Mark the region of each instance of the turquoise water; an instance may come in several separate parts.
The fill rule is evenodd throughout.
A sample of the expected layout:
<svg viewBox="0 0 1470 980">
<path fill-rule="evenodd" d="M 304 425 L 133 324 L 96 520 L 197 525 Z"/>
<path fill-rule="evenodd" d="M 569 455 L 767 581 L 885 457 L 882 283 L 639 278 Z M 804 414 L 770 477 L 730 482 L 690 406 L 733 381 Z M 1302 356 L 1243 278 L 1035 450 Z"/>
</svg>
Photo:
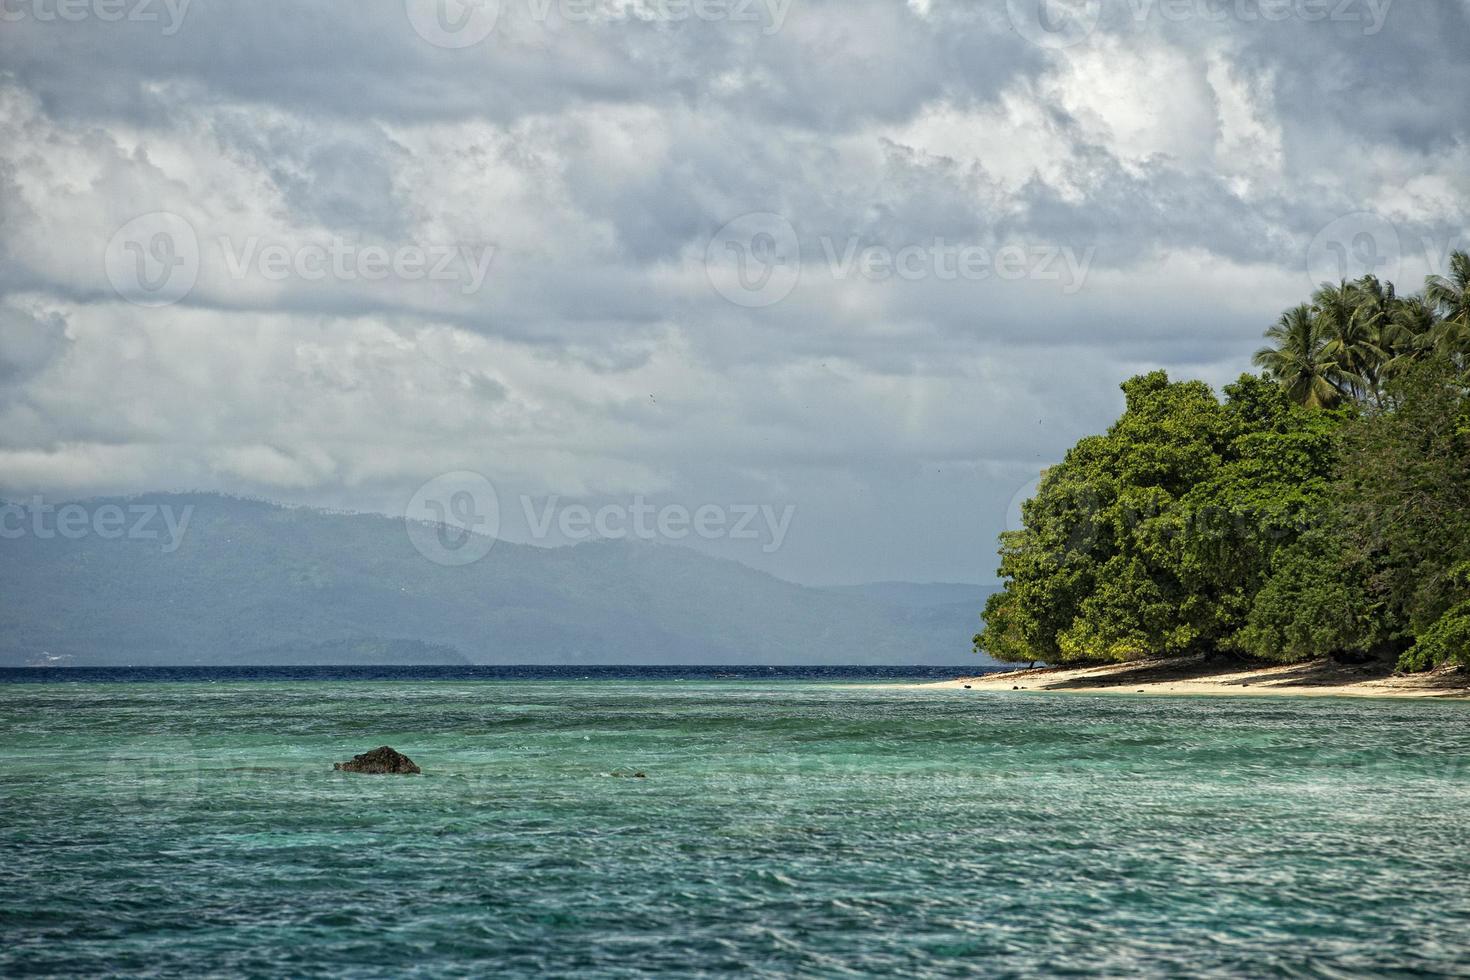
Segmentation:
<svg viewBox="0 0 1470 980">
<path fill-rule="evenodd" d="M 325 975 L 750 974 L 766 976 L 1036 974 L 1346 976 L 1470 971 L 1470 704 L 1302 699 L 1195 699 L 924 691 L 829 682 L 589 682 L 176 683 L 1 685 L 0 974 L 44 973 Z M 330 763 L 385 742 L 415 758 L 422 778 L 333 774 Z"/>
</svg>

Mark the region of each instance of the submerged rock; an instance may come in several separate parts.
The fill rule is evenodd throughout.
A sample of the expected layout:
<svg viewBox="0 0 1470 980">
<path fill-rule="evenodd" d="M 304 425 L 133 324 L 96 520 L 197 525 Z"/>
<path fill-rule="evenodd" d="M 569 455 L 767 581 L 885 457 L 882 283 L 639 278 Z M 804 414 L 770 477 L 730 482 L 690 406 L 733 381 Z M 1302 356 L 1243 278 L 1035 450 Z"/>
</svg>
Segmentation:
<svg viewBox="0 0 1470 980">
<path fill-rule="evenodd" d="M 412 760 L 388 746 L 383 746 L 353 757 L 350 761 L 335 763 L 334 770 L 347 772 L 380 774 L 418 774 L 422 771 Z"/>
</svg>

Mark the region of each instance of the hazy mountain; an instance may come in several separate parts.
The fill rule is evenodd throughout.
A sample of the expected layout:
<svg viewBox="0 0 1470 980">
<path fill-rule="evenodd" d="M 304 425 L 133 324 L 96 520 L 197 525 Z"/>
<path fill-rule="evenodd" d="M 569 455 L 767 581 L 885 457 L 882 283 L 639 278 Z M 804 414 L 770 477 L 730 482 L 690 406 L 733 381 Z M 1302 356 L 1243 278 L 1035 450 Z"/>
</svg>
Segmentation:
<svg viewBox="0 0 1470 980">
<path fill-rule="evenodd" d="M 934 594 L 927 603 L 914 598 L 935 587 L 886 584 L 876 590 L 807 588 L 681 547 L 634 542 L 598 542 L 560 549 L 499 543 L 479 562 L 458 568 L 432 564 L 413 548 L 401 519 L 291 508 L 218 495 L 190 494 L 85 501 L 89 522 L 81 533 L 36 535 L 28 526 L 17 535 L 13 509 L 0 546 L 0 664 L 53 663 L 584 663 L 977 663 L 969 644 L 985 591 Z M 154 519 L 152 537 L 96 529 L 108 504 L 130 515 L 148 508 L 194 509 L 174 551 L 162 521 Z"/>
<path fill-rule="evenodd" d="M 968 638 L 980 630 L 979 614 L 990 594 L 999 588 L 998 584 L 989 586 L 955 583 L 878 582 L 830 589 L 834 593 L 849 597 L 856 597 L 892 610 L 916 633 L 937 633 L 941 635 L 962 635 Z"/>
</svg>

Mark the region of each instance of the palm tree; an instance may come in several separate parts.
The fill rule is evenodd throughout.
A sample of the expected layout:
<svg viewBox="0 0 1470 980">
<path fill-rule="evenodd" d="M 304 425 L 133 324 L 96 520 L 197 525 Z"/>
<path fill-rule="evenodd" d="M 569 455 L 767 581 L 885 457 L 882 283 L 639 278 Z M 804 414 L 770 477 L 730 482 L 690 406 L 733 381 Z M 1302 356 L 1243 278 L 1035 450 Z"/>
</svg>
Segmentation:
<svg viewBox="0 0 1470 980">
<path fill-rule="evenodd" d="M 1371 396 L 1375 406 L 1383 407 L 1383 383 L 1418 353 L 1415 349 L 1415 318 L 1403 315 L 1409 301 L 1398 297 L 1393 283 L 1381 281 L 1370 273 L 1352 284 L 1352 294 L 1357 304 L 1353 317 L 1357 324 L 1359 339 L 1355 370 L 1364 381 L 1364 393 Z"/>
<path fill-rule="evenodd" d="M 1364 290 L 1361 282 L 1350 283 L 1344 280 L 1337 284 L 1325 283 L 1313 294 L 1312 306 L 1319 331 L 1324 338 L 1323 355 L 1336 364 L 1336 383 L 1350 398 L 1362 401 L 1371 388 L 1372 365 L 1384 359 L 1383 353 L 1375 343 L 1374 331 L 1366 309 Z"/>
<path fill-rule="evenodd" d="M 1281 385 L 1293 402 L 1308 407 L 1323 408 L 1335 405 L 1341 398 L 1342 369 L 1337 359 L 1325 352 L 1328 342 L 1322 331 L 1320 321 L 1310 306 L 1302 304 L 1282 314 L 1277 323 L 1267 330 L 1265 335 L 1272 345 L 1261 348 L 1254 356 L 1253 362 Z"/>
<path fill-rule="evenodd" d="M 1450 276 L 1433 275 L 1426 277 L 1424 295 L 1426 303 L 1440 314 L 1441 320 L 1436 331 L 1435 346 L 1439 351 L 1452 357 L 1463 364 L 1466 359 L 1470 359 L 1470 255 L 1463 251 L 1455 251 L 1450 255 Z"/>
<path fill-rule="evenodd" d="M 1387 351 L 1390 357 L 1380 366 L 1379 377 L 1384 381 L 1388 381 L 1412 363 L 1431 354 L 1434 348 L 1438 318 L 1435 312 L 1421 296 L 1410 296 L 1398 300 L 1391 314 L 1393 325 L 1393 342 Z"/>
</svg>

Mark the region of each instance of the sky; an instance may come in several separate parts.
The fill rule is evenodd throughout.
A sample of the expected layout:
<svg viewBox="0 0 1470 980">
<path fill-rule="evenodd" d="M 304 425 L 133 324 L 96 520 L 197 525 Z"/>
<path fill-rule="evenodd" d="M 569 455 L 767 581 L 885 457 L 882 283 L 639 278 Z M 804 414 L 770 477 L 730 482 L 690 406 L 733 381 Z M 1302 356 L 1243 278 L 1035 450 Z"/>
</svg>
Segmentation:
<svg viewBox="0 0 1470 980">
<path fill-rule="evenodd" d="M 197 0 L 0 0 L 0 496 L 51 501 L 156 490 L 211 490 L 348 510 L 456 516 L 510 540 L 552 545 L 604 534 L 687 545 L 812 585 L 885 580 L 990 582 L 997 538 L 1044 468 L 1121 411 L 1120 381 L 1153 368 L 1222 385 L 1248 369 L 1262 330 L 1321 281 L 1371 271 L 1411 291 L 1470 240 L 1470 107 L 1466 85 L 1470 6 L 1465 0 L 484 0 L 225 3 Z"/>
</svg>

